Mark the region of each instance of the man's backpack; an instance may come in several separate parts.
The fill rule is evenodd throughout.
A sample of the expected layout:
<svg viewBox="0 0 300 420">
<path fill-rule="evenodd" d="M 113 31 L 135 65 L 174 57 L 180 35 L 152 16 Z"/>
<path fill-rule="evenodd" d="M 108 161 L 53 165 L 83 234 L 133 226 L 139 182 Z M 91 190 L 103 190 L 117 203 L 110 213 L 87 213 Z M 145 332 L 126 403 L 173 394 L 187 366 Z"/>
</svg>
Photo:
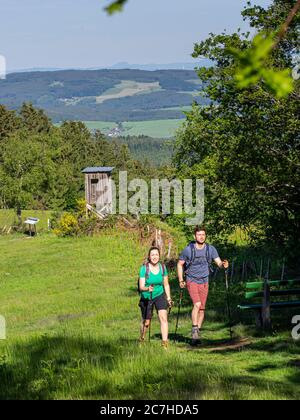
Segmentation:
<svg viewBox="0 0 300 420">
<path fill-rule="evenodd" d="M 149 278 L 150 274 L 150 266 L 149 262 L 147 262 L 142 265 L 146 267 L 145 280 L 145 284 Z M 165 275 L 166 269 L 165 264 L 163 263 L 159 263 L 160 266 L 162 270 L 162 274 L 163 280 Z M 137 290 L 140 295 L 142 293 L 139 286 L 139 281 L 140 277 L 138 277 L 137 286 Z"/>
<path fill-rule="evenodd" d="M 190 268 L 194 261 L 196 257 L 196 250 L 195 246 L 196 242 L 194 241 L 193 241 L 189 243 L 188 247 L 190 248 L 191 254 L 191 259 L 185 263 L 183 267 L 184 269 L 184 274 L 186 275 L 188 269 Z M 207 242 L 206 244 L 206 257 L 209 268 L 210 274 L 213 274 L 214 272 L 214 267 L 212 266 L 211 247 Z"/>
</svg>

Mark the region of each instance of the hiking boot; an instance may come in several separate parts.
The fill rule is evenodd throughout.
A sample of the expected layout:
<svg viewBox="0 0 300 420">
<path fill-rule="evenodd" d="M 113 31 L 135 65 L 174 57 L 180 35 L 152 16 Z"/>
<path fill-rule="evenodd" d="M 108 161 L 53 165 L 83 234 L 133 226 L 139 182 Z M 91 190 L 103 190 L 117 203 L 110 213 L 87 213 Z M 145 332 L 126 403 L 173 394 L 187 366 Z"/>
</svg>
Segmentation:
<svg viewBox="0 0 300 420">
<path fill-rule="evenodd" d="M 192 340 L 191 344 L 194 345 L 198 345 L 200 343 L 199 336 L 199 328 L 197 326 L 193 326 L 192 329 Z"/>
<path fill-rule="evenodd" d="M 139 344 L 140 346 L 144 345 L 145 341 L 145 338 L 141 337 L 139 339 Z"/>
<path fill-rule="evenodd" d="M 168 341 L 162 341 L 161 343 L 161 347 L 165 349 L 166 350 L 167 350 L 169 345 Z"/>
</svg>

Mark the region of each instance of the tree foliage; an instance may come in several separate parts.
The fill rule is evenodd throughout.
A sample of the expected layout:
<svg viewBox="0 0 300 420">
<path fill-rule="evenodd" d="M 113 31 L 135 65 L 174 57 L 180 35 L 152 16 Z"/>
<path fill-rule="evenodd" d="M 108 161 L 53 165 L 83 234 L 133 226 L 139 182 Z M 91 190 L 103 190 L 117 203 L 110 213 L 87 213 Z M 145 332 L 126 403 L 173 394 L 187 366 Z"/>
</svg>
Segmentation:
<svg viewBox="0 0 300 420">
<path fill-rule="evenodd" d="M 272 35 L 260 33 L 255 36 L 255 37 L 250 47 L 243 51 L 241 51 L 233 48 L 228 50 L 236 59 L 239 63 L 237 70 L 236 68 L 235 78 L 238 88 L 243 89 L 255 84 L 262 80 L 273 94 L 274 94 L 279 98 L 285 97 L 290 94 L 293 90 L 294 85 L 290 69 L 281 70 L 267 67 L 266 64 L 267 58 L 273 49 L 274 43 L 274 39 Z"/>
<path fill-rule="evenodd" d="M 206 182 L 206 224 L 210 226 L 216 235 L 230 233 L 235 227 L 245 228 L 256 242 L 274 246 L 283 251 L 289 250 L 290 255 L 299 255 L 300 243 L 300 164 L 299 81 L 295 83 L 294 91 L 286 98 L 279 99 L 271 93 L 263 81 L 257 79 L 254 85 L 245 86 L 243 90 L 238 89 L 235 81 L 236 65 L 230 52 L 233 48 L 246 49 L 250 44 L 247 35 L 238 32 L 231 35 L 211 35 L 207 40 L 195 45 L 194 57 L 203 56 L 215 60 L 215 67 L 199 69 L 199 77 L 206 85 L 206 95 L 214 103 L 204 109 L 194 104 L 192 111 L 187 113 L 187 121 L 177 140 L 175 163 L 182 177 L 203 178 Z M 271 22 L 275 22 L 281 19 L 282 11 L 289 8 L 291 2 L 286 0 L 275 0 L 268 10 L 264 11 L 251 8 L 244 10 L 243 15 L 250 20 L 253 27 L 262 30 L 268 29 Z M 294 35 L 297 24 L 294 20 L 287 35 L 285 41 L 272 51 L 271 65 L 280 70 L 291 65 L 294 52 L 295 40 Z"/>
<path fill-rule="evenodd" d="M 263 8 L 255 6 L 251 9 L 251 2 L 247 2 L 250 9 L 246 9 L 244 15 L 252 18 L 251 22 L 252 26 L 258 23 L 260 31 L 254 38 L 250 46 L 244 50 L 239 50 L 235 48 L 231 48 L 228 50 L 236 60 L 237 64 L 235 75 L 237 86 L 241 89 L 254 85 L 261 79 L 272 93 L 279 98 L 286 97 L 293 91 L 294 85 L 292 75 L 292 70 L 287 68 L 279 69 L 277 61 L 277 68 L 272 66 L 272 52 L 282 43 L 282 52 L 284 57 L 284 45 L 290 41 L 290 45 L 287 45 L 287 51 L 291 51 L 291 43 L 297 42 L 298 44 L 293 45 L 293 55 L 299 55 L 299 25 L 300 21 L 298 13 L 300 9 L 300 0 L 294 1 L 287 1 L 275 0 L 267 13 Z M 280 64 L 286 64 L 283 59 Z M 266 25 L 261 25 L 264 20 Z M 287 36 L 287 31 L 291 32 Z"/>
<path fill-rule="evenodd" d="M 132 176 L 147 174 L 151 173 L 147 166 L 133 160 L 126 145 L 115 142 L 108 142 L 98 130 L 92 135 L 82 122 L 65 121 L 60 128 L 54 127 L 42 110 L 35 109 L 31 104 L 23 104 L 19 115 L 0 106 L 0 207 L 13 207 L 19 211 L 26 208 L 41 209 L 66 210 L 76 208 L 77 200 L 84 195 L 84 178 L 81 171 L 86 166 L 114 166 L 118 169 L 130 170 Z"/>
<path fill-rule="evenodd" d="M 109 15 L 110 13 L 110 15 L 123 10 L 123 6 L 127 3 L 128 0 L 117 0 L 112 2 L 104 9 L 106 10 Z"/>
</svg>

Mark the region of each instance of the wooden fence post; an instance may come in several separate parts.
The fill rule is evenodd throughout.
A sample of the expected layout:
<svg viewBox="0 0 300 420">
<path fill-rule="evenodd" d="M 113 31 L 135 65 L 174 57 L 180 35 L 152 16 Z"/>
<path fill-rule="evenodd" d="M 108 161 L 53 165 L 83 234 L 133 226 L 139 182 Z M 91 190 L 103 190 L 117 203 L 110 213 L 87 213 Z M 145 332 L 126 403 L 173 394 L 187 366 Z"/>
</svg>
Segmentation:
<svg viewBox="0 0 300 420">
<path fill-rule="evenodd" d="M 264 281 L 264 295 L 263 299 L 262 316 L 263 328 L 266 329 L 270 329 L 271 327 L 271 312 L 270 291 L 269 278 L 270 272 L 270 258 L 268 261 L 267 275 Z"/>
<path fill-rule="evenodd" d="M 264 284 L 264 294 L 262 312 L 262 320 L 263 328 L 266 329 L 270 329 L 271 327 L 271 316 L 270 297 L 270 288 L 269 283 L 267 279 L 265 279 Z"/>
</svg>

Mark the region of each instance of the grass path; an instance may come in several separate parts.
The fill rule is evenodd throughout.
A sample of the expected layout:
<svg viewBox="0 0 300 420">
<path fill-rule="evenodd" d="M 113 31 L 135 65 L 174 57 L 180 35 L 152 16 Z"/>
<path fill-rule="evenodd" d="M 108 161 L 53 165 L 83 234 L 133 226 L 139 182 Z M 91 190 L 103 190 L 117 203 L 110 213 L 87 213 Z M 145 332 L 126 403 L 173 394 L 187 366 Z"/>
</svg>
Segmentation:
<svg viewBox="0 0 300 420">
<path fill-rule="evenodd" d="M 45 235 L 30 239 L 19 236 L 0 237 L 1 258 L 0 271 L 0 313 L 5 316 L 7 323 L 7 340 L 0 341 L 0 399 L 20 398 L 25 399 L 81 399 L 86 398 L 107 399 L 255 399 L 300 399 L 300 369 L 294 364 L 299 358 L 299 344 L 292 341 L 287 331 L 270 337 L 251 338 L 252 344 L 241 351 L 210 352 L 210 348 L 228 337 L 227 326 L 211 317 L 206 324 L 203 335 L 205 347 L 197 349 L 190 348 L 185 341 L 190 329 L 189 309 L 187 300 L 180 319 L 179 342 L 166 352 L 160 348 L 159 327 L 156 318 L 152 330 L 152 341 L 141 348 L 137 345 L 139 315 L 138 300 L 136 293 L 136 274 L 144 253 L 136 238 L 124 233 L 111 233 L 92 238 L 66 239 Z M 169 320 L 172 334 L 175 326 L 175 311 Z"/>
</svg>

